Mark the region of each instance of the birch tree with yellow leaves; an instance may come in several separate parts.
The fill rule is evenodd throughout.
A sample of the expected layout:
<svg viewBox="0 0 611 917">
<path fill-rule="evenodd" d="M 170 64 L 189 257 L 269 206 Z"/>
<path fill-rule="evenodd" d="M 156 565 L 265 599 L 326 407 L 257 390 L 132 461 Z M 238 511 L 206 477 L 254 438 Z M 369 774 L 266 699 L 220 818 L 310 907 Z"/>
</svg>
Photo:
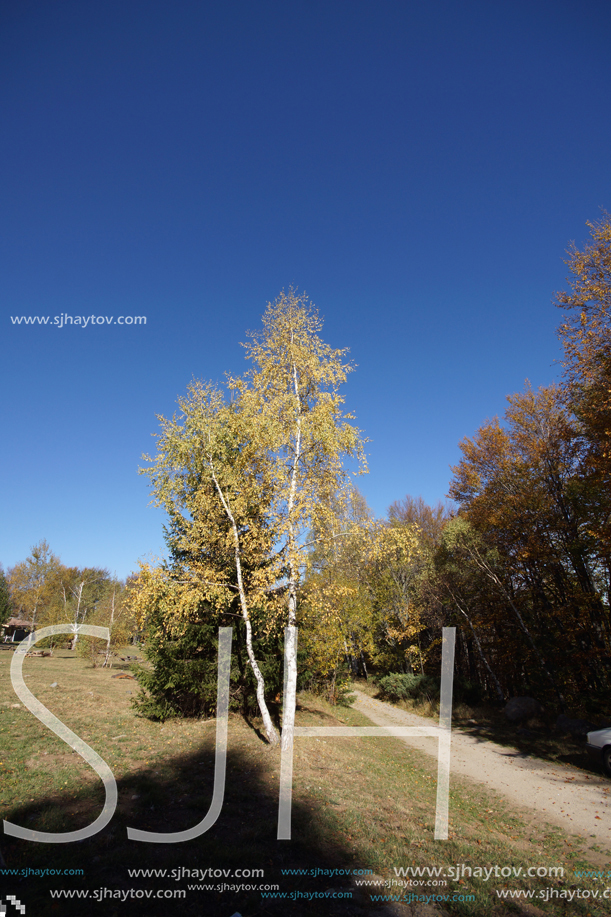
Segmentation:
<svg viewBox="0 0 611 917">
<path fill-rule="evenodd" d="M 260 449 L 259 438 L 243 413 L 239 402 L 229 403 L 223 393 L 210 384 L 195 382 L 189 386 L 188 397 L 179 399 L 180 414 L 170 419 L 160 417 L 161 427 L 156 458 L 146 457 L 153 465 L 144 471 L 150 477 L 156 505 L 163 507 L 170 517 L 169 544 L 175 562 L 170 569 L 144 567 L 134 590 L 134 605 L 145 617 L 147 605 L 164 595 L 169 618 L 176 634 L 180 633 L 202 606 L 240 614 L 244 622 L 246 649 L 256 683 L 257 699 L 268 741 L 273 745 L 278 743 L 278 736 L 266 704 L 264 679 L 254 653 L 252 635 L 253 621 L 264 623 L 274 604 L 273 585 L 277 572 L 273 556 L 273 531 L 268 517 L 270 500 L 269 470 Z"/>
<path fill-rule="evenodd" d="M 349 475 L 343 461 L 351 457 L 355 463 L 354 473 L 366 471 L 366 463 L 360 431 L 349 422 L 354 417 L 343 413 L 343 399 L 338 390 L 354 367 L 344 361 L 346 350 L 333 349 L 320 338 L 322 322 L 315 308 L 305 295 L 291 289 L 269 304 L 263 317 L 263 330 L 250 334 L 245 354 L 254 367 L 240 379 L 230 379 L 230 386 L 238 395 L 239 412 L 257 440 L 258 451 L 270 490 L 270 522 L 274 535 L 274 564 L 279 574 L 277 585 L 284 598 L 283 613 L 285 623 L 287 668 L 283 712 L 283 746 L 291 741 L 296 705 L 298 599 L 306 563 L 308 532 L 329 532 L 328 518 L 332 496 L 341 491 Z"/>
<path fill-rule="evenodd" d="M 244 347 L 252 368 L 241 377 L 227 377 L 230 398 L 213 385 L 196 382 L 189 387 L 188 398 L 179 400 L 180 415 L 169 420 L 162 417 L 157 455 L 148 470 L 156 503 L 166 509 L 172 522 L 172 550 L 182 561 L 170 575 L 181 599 L 173 604 L 176 619 L 203 600 L 218 609 L 238 604 L 246 629 L 247 656 L 257 681 L 257 697 L 268 741 L 276 745 L 279 739 L 265 702 L 265 684 L 252 648 L 253 627 L 261 631 L 285 622 L 287 670 L 282 733 L 292 734 L 296 701 L 298 600 L 305 567 L 308 531 L 324 531 L 329 495 L 338 492 L 348 475 L 343 460 L 353 458 L 356 472 L 366 469 L 361 435 L 342 411 L 343 399 L 337 390 L 353 367 L 343 361 L 346 350 L 334 350 L 318 336 L 323 324 L 307 297 L 291 289 L 266 307 L 262 331 L 251 333 Z M 150 584 L 156 580 L 148 570 L 143 580 Z"/>
</svg>

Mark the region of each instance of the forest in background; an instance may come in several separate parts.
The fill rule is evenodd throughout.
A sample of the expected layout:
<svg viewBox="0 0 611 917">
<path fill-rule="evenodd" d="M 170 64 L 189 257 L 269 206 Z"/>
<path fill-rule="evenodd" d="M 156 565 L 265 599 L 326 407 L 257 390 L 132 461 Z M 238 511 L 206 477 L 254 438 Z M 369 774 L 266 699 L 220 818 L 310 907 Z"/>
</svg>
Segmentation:
<svg viewBox="0 0 611 917">
<path fill-rule="evenodd" d="M 394 677 L 399 690 L 427 681 L 432 691 L 439 673 L 442 626 L 457 627 L 456 683 L 458 695 L 472 702 L 531 695 L 561 712 L 607 715 L 611 677 L 611 218 L 607 214 L 591 227 L 592 243 L 569 252 L 569 289 L 555 297 L 564 314 L 559 329 L 564 356 L 561 382 L 509 395 L 505 417 L 488 420 L 460 445 L 462 457 L 453 470 L 448 503 L 431 506 L 411 495 L 393 502 L 384 519 L 376 519 L 339 459 L 359 455 L 358 433 L 341 414 L 337 389 L 351 369 L 316 336 L 320 325 L 293 291 L 268 316 L 267 336 L 251 346 L 259 373 L 233 381 L 233 401 L 201 386 L 181 402 L 182 422 L 165 422 L 163 446 L 148 472 L 157 501 L 168 513 L 168 562 L 144 566 L 126 583 L 117 582 L 104 568 L 66 568 L 43 540 L 27 558 L 0 577 L 0 623 L 14 616 L 40 626 L 67 622 L 109 625 L 112 637 L 106 653 L 132 639 L 144 639 L 151 667 L 140 669 L 140 711 L 154 717 L 208 714 L 215 704 L 217 626 L 233 625 L 236 631 L 232 676 L 233 706 L 251 707 L 262 690 L 273 714 L 282 690 L 284 627 L 292 621 L 299 626 L 298 676 L 300 683 L 340 700 L 351 676 Z M 287 316 L 305 321 L 301 349 L 293 362 L 285 364 Z M 95 664 L 100 644 L 82 637 L 78 642 Z"/>
</svg>

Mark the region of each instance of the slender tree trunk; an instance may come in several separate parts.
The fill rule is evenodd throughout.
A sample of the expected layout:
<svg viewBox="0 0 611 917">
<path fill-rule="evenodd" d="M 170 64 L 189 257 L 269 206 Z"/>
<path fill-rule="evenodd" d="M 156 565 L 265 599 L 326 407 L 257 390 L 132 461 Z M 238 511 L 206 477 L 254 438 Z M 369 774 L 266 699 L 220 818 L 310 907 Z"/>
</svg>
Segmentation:
<svg viewBox="0 0 611 917">
<path fill-rule="evenodd" d="M 344 639 L 344 649 L 346 660 L 350 666 L 350 670 L 354 675 L 354 660 L 348 646 L 347 640 L 344 635 L 343 641 Z"/>
<path fill-rule="evenodd" d="M 420 635 L 418 632 L 418 648 L 419 658 L 421 670 L 421 674 L 424 675 L 424 671 L 422 654 L 421 645 Z"/>
<path fill-rule="evenodd" d="M 84 581 L 79 584 L 77 596 L 77 604 L 74 621 L 75 627 L 79 622 L 80 607 L 82 599 L 82 594 L 85 583 Z M 75 633 L 73 637 L 72 643 L 70 648 L 72 651 L 75 649 L 78 639 L 78 633 Z"/>
<path fill-rule="evenodd" d="M 285 661 L 286 668 L 284 688 L 282 727 L 282 748 L 287 749 L 291 747 L 295 720 L 297 673 L 297 638 L 296 615 L 296 589 L 293 594 L 289 594 L 289 625 L 285 631 Z"/>
<path fill-rule="evenodd" d="M 536 646 L 528 628 L 522 617 L 520 612 L 500 579 L 481 556 L 476 549 L 471 555 L 475 561 L 486 574 L 497 586 L 512 609 L 524 634 L 529 645 L 537 657 L 543 671 L 550 682 L 559 701 L 562 711 L 565 712 L 565 699 L 557 684 L 553 674 L 549 669 L 544 658 Z"/>
<path fill-rule="evenodd" d="M 278 734 L 273 724 L 266 704 L 264 691 L 265 689 L 264 680 L 256 660 L 252 644 L 252 629 L 250 620 L 247 613 L 243 612 L 243 617 L 245 624 L 247 653 L 256 681 L 256 694 L 266 733 L 270 745 L 275 746 L 278 744 L 279 740 Z"/>
<path fill-rule="evenodd" d="M 239 533 L 233 514 L 217 479 L 214 470 L 211 458 L 209 456 L 209 463 L 213 480 L 218 494 L 231 525 L 234 538 L 235 560 L 241 611 L 245 623 L 246 639 L 246 648 L 250 664 L 256 680 L 256 695 L 268 741 L 273 746 L 277 745 L 279 740 L 278 734 L 274 726 L 265 701 L 265 686 L 263 677 L 256 660 L 252 643 L 252 630 L 242 573 L 241 558 L 241 549 Z"/>
<path fill-rule="evenodd" d="M 287 508 L 289 565 L 288 602 L 288 626 L 286 633 L 285 657 L 287 669 L 285 677 L 282 728 L 282 748 L 286 750 L 292 746 L 296 704 L 297 666 L 297 586 L 299 573 L 295 558 L 295 530 L 293 517 L 297 487 L 298 466 L 301 454 L 301 417 L 302 411 L 296 364 L 293 363 L 293 377 L 294 391 L 297 401 L 297 410 L 294 453 L 291 471 L 291 481 Z"/>
<path fill-rule="evenodd" d="M 466 619 L 468 623 L 478 651 L 481 660 L 494 685 L 497 696 L 500 701 L 504 702 L 505 698 L 501 687 L 497 677 L 489 664 L 474 628 L 470 617 L 464 609 L 460 605 L 453 593 L 448 589 L 451 597 L 457 609 Z"/>
</svg>

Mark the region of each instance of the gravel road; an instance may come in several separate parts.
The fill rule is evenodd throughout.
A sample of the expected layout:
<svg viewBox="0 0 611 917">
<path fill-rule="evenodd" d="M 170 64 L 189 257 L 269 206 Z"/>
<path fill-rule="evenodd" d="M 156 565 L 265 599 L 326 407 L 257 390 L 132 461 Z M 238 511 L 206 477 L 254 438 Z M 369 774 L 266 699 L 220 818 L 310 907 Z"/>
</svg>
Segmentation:
<svg viewBox="0 0 611 917">
<path fill-rule="evenodd" d="M 572 766 L 551 764 L 525 755 L 517 750 L 452 729 L 451 776 L 462 776 L 478 782 L 508 799 L 512 804 L 529 810 L 531 817 L 557 825 L 572 833 L 611 849 L 611 781 L 602 775 L 590 774 Z M 370 697 L 358 690 L 352 690 L 357 698 L 352 707 L 379 726 L 399 726 L 436 725 L 436 721 L 415 715 Z M 434 738 L 405 737 L 398 739 L 436 758 L 438 741 Z"/>
</svg>

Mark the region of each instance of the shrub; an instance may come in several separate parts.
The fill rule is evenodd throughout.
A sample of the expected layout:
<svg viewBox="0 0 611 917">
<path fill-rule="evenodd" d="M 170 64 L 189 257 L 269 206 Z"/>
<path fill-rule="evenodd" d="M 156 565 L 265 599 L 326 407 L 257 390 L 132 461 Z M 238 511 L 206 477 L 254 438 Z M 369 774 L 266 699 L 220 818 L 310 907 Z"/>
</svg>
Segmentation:
<svg viewBox="0 0 611 917">
<path fill-rule="evenodd" d="M 417 700 L 429 700 L 439 695 L 439 681 L 426 675 L 416 675 L 412 673 L 393 673 L 378 679 L 378 686 L 383 697 L 393 701 L 412 699 Z"/>
</svg>

